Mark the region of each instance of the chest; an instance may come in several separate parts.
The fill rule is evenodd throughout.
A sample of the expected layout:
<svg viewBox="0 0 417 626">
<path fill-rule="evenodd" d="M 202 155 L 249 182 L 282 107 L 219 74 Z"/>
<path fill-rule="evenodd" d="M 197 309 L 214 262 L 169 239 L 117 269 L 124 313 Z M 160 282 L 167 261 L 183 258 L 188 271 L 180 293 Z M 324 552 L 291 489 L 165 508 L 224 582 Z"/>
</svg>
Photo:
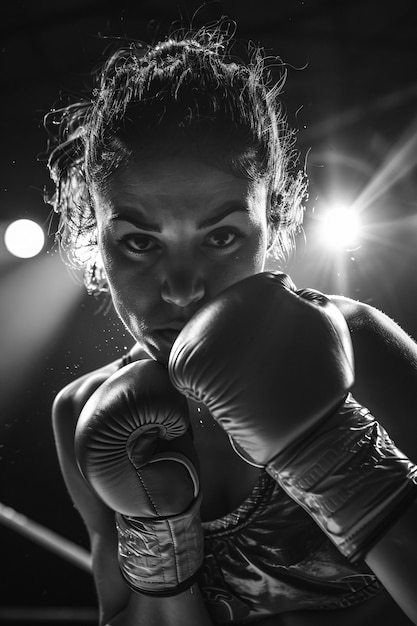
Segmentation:
<svg viewBox="0 0 417 626">
<path fill-rule="evenodd" d="M 203 496 L 201 512 L 203 522 L 219 518 L 234 510 L 250 495 L 259 476 L 259 469 L 243 461 L 233 449 L 226 433 L 216 422 L 204 406 L 190 401 L 189 406 L 195 446 L 199 458 L 201 487 Z"/>
</svg>

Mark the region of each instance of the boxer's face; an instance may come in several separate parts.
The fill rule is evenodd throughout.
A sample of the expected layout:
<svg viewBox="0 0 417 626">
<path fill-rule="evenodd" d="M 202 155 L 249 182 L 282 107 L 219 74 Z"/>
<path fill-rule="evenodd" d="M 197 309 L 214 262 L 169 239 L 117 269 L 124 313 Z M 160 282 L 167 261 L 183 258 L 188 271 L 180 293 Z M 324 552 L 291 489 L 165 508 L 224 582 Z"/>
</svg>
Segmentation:
<svg viewBox="0 0 417 626">
<path fill-rule="evenodd" d="M 264 182 L 254 183 L 217 168 L 199 159 L 192 152 L 183 152 L 179 155 L 148 160 L 118 171 L 109 182 L 105 191 L 95 190 L 93 196 L 96 209 L 100 247 L 112 297 L 118 314 L 134 338 L 156 359 L 166 362 L 172 345 L 178 333 L 192 315 L 210 298 L 228 286 L 248 276 L 263 270 L 266 256 L 268 233 L 266 214 L 267 192 Z"/>
</svg>

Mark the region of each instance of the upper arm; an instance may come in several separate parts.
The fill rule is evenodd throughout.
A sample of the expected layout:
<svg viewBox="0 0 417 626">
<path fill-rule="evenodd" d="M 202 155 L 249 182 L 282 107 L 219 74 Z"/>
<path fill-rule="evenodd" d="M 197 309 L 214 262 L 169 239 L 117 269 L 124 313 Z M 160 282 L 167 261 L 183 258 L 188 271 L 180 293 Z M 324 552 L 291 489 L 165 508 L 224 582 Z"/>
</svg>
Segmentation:
<svg viewBox="0 0 417 626">
<path fill-rule="evenodd" d="M 75 429 L 79 413 L 79 388 L 70 386 L 59 393 L 53 404 L 53 428 L 57 452 L 62 473 L 70 495 L 86 526 L 89 534 L 92 555 L 94 579 L 99 600 L 101 619 L 100 623 L 107 623 L 111 617 L 117 614 L 126 606 L 130 593 L 120 574 L 117 558 L 117 537 L 114 519 L 114 512 L 105 505 L 91 489 L 79 471 L 75 456 L 73 444 Z"/>
<path fill-rule="evenodd" d="M 385 314 L 371 306 L 341 297 L 333 297 L 332 300 L 343 313 L 350 329 L 355 361 L 355 382 L 352 393 L 356 400 L 368 408 L 374 416 L 385 428 L 398 447 L 414 461 L 417 461 L 417 426 L 416 403 L 417 377 L 417 344 L 401 327 Z"/>
</svg>

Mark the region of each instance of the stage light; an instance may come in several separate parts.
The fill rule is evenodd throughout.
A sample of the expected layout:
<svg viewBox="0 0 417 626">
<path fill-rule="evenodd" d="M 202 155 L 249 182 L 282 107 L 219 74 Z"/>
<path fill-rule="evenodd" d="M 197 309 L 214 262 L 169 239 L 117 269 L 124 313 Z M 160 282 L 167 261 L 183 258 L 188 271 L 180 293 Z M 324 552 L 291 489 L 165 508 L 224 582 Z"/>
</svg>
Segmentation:
<svg viewBox="0 0 417 626">
<path fill-rule="evenodd" d="M 40 253 L 43 248 L 45 240 L 45 236 L 42 227 L 31 219 L 20 219 L 11 223 L 7 228 L 4 235 L 4 242 L 7 249 L 12 255 L 21 258 L 30 258 L 35 256 Z"/>
<path fill-rule="evenodd" d="M 38 371 L 45 351 L 51 349 L 57 337 L 69 323 L 82 297 L 83 291 L 82 284 L 72 278 L 58 254 L 41 254 L 28 263 L 19 263 L 12 266 L 10 270 L 2 275 L 0 281 L 0 319 L 5 320 L 0 326 L 0 378 L 2 385 L 2 408 L 4 412 L 2 419 L 8 418 L 6 408 L 25 387 L 25 381 Z"/>
<path fill-rule="evenodd" d="M 321 240 L 329 248 L 336 250 L 347 250 L 359 246 L 360 222 L 357 212 L 345 207 L 336 207 L 323 214 L 319 220 L 319 231 Z"/>
</svg>

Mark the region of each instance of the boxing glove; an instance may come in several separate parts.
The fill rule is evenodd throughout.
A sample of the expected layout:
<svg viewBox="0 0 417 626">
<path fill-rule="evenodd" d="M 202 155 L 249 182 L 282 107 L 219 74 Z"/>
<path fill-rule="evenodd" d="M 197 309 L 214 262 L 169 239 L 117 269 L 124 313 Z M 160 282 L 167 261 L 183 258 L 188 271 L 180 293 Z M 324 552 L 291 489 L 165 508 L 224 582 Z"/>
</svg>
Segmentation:
<svg viewBox="0 0 417 626">
<path fill-rule="evenodd" d="M 81 473 L 98 496 L 115 512 L 118 535 L 118 555 L 121 572 L 129 586 L 137 592 L 165 596 L 176 594 L 192 585 L 203 558 L 203 540 L 199 512 L 201 498 L 199 491 L 198 462 L 190 431 L 187 400 L 173 388 L 165 367 L 152 360 L 144 360 L 127 365 L 105 381 L 88 400 L 80 414 L 75 433 L 75 453 Z"/>
<path fill-rule="evenodd" d="M 226 289 L 196 313 L 181 332 L 173 346 L 169 361 L 169 373 L 174 386 L 187 396 L 205 404 L 215 418 L 228 434 L 235 449 L 248 461 L 266 469 L 291 497 L 306 509 L 343 554 L 354 561 L 362 557 L 401 504 L 415 495 L 415 468 L 395 447 L 385 432 L 369 413 L 354 401 L 349 392 L 354 382 L 354 362 L 349 330 L 342 314 L 323 294 L 313 290 L 297 290 L 289 277 L 281 273 L 264 272 L 250 277 Z"/>
</svg>

